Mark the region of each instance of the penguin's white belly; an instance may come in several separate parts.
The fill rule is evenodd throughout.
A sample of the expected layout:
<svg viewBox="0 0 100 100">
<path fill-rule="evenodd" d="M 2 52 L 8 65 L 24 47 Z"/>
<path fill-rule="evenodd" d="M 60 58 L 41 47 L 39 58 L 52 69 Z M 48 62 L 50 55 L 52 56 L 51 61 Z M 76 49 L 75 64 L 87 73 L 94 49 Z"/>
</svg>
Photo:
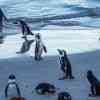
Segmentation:
<svg viewBox="0 0 100 100">
<path fill-rule="evenodd" d="M 15 85 L 9 85 L 8 92 L 8 98 L 10 98 L 14 96 L 18 96 L 17 90 Z"/>
<path fill-rule="evenodd" d="M 39 50 L 38 55 L 40 55 L 40 57 L 43 51 L 42 47 L 40 47 Z"/>
<path fill-rule="evenodd" d="M 38 55 L 40 55 L 40 57 L 43 51 L 43 45 L 40 43 Z"/>
</svg>

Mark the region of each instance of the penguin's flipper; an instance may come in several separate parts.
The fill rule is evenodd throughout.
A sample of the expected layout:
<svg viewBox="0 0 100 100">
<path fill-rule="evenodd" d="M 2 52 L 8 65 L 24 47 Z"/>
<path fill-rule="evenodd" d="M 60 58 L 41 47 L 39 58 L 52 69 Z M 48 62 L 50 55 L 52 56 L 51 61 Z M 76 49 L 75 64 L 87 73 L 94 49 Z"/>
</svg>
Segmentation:
<svg viewBox="0 0 100 100">
<path fill-rule="evenodd" d="M 18 96 L 21 96 L 21 94 L 19 86 L 16 84 L 16 88 L 17 90 Z"/>
<path fill-rule="evenodd" d="M 43 49 L 45 53 L 47 53 L 47 49 L 45 45 L 43 45 Z"/>
<path fill-rule="evenodd" d="M 8 90 L 9 84 L 7 84 L 5 90 L 5 96 L 7 99 L 8 95 Z"/>
</svg>

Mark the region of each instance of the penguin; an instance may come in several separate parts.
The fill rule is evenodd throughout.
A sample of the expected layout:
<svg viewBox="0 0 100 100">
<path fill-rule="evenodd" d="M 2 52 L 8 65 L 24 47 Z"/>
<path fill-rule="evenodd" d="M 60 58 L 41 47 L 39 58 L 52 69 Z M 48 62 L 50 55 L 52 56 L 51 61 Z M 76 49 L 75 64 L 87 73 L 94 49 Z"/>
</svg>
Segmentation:
<svg viewBox="0 0 100 100">
<path fill-rule="evenodd" d="M 70 94 L 69 93 L 64 91 L 65 92 L 62 92 L 58 93 L 58 97 L 57 100 L 72 100 L 72 98 Z"/>
<path fill-rule="evenodd" d="M 49 83 L 45 82 L 41 83 L 39 83 L 36 87 L 35 89 L 36 93 L 42 95 L 51 94 L 52 95 L 56 93 L 56 87 L 53 85 Z"/>
<path fill-rule="evenodd" d="M 22 38 L 24 39 L 24 41 L 19 52 L 17 52 L 15 53 L 20 54 L 28 52 L 30 50 L 31 46 L 34 41 L 32 38 L 32 40 L 28 40 L 27 37 Z"/>
<path fill-rule="evenodd" d="M 91 86 L 90 85 L 91 92 L 92 93 L 88 95 L 91 96 L 98 96 L 99 95 L 100 97 L 100 82 L 96 77 L 91 70 L 88 70 L 87 72 L 87 76 L 88 82 L 89 82 Z"/>
<path fill-rule="evenodd" d="M 1 8 L 0 9 L 0 44 L 4 43 L 3 42 L 4 35 L 3 34 L 3 23 L 4 21 L 8 21 L 7 17 L 6 17 Z"/>
<path fill-rule="evenodd" d="M 66 77 L 67 75 L 69 79 L 74 79 L 74 77 L 72 73 L 72 66 L 70 61 L 67 55 L 67 53 L 64 49 L 63 51 L 64 53 L 65 63 L 67 67 L 67 70 L 66 75 L 67 73 Z"/>
<path fill-rule="evenodd" d="M 62 49 L 63 50 L 59 49 L 58 50 L 59 54 L 59 58 L 60 62 L 61 70 L 65 75 L 61 78 L 60 79 L 60 80 L 67 79 L 74 79 L 74 76 L 72 74 L 72 67 L 67 55 L 66 51 Z"/>
<path fill-rule="evenodd" d="M 47 53 L 47 49 L 45 45 L 43 44 L 40 33 L 37 33 L 35 36 L 35 42 L 36 40 L 35 45 L 35 60 L 41 60 L 42 58 L 43 50 L 46 54 Z"/>
<path fill-rule="evenodd" d="M 15 97 L 10 98 L 10 100 L 27 100 L 23 97 L 19 96 L 15 96 Z"/>
<path fill-rule="evenodd" d="M 20 25 L 22 32 L 22 36 L 23 34 L 22 38 L 27 37 L 27 35 L 32 35 L 33 37 L 34 33 L 33 34 L 26 22 L 22 20 L 17 20 L 19 21 L 13 23 L 17 24 L 21 24 Z"/>
<path fill-rule="evenodd" d="M 10 74 L 8 78 L 8 82 L 5 88 L 5 96 L 6 98 L 10 98 L 16 96 L 21 96 L 21 94 L 18 84 L 16 82 L 16 78 L 14 74 Z"/>
</svg>

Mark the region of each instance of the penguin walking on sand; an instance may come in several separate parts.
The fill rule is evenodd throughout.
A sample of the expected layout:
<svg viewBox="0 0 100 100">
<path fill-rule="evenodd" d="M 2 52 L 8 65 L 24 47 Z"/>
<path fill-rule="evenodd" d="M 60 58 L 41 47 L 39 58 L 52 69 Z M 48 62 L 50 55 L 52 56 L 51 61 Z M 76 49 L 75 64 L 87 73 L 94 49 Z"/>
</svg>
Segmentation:
<svg viewBox="0 0 100 100">
<path fill-rule="evenodd" d="M 18 84 L 16 83 L 16 79 L 15 75 L 11 74 L 8 79 L 8 82 L 5 88 L 5 97 L 9 99 L 13 97 L 20 96 L 21 96 L 21 94 Z"/>
<path fill-rule="evenodd" d="M 37 33 L 35 36 L 35 42 L 36 40 L 35 45 L 35 60 L 41 60 L 42 58 L 43 50 L 46 54 L 47 52 L 47 50 L 45 45 L 43 44 L 40 33 Z"/>
<path fill-rule="evenodd" d="M 13 97 L 9 100 L 27 100 L 23 97 L 19 96 L 15 97 Z"/>
<path fill-rule="evenodd" d="M 88 70 L 87 73 L 87 78 L 91 86 L 90 85 L 91 92 L 92 93 L 88 95 L 91 96 L 100 96 L 100 82 L 96 77 L 91 70 Z"/>
<path fill-rule="evenodd" d="M 32 40 L 28 40 L 25 36 L 24 39 L 23 37 L 24 41 L 19 52 L 15 52 L 18 54 L 20 54 L 28 52 L 30 50 L 31 46 L 34 41 L 32 38 Z"/>
<path fill-rule="evenodd" d="M 74 79 L 74 76 L 72 74 L 72 67 L 67 55 L 66 51 L 64 50 L 62 50 L 58 49 L 59 54 L 59 58 L 61 69 L 64 74 L 64 75 L 61 79 L 60 77 L 61 81 L 63 79 Z"/>
<path fill-rule="evenodd" d="M 33 34 L 26 22 L 22 20 L 18 20 L 15 24 L 19 24 L 21 28 L 22 34 L 23 35 L 22 38 L 28 37 L 26 36 L 28 35 L 32 35 L 33 37 L 34 33 Z"/>
</svg>

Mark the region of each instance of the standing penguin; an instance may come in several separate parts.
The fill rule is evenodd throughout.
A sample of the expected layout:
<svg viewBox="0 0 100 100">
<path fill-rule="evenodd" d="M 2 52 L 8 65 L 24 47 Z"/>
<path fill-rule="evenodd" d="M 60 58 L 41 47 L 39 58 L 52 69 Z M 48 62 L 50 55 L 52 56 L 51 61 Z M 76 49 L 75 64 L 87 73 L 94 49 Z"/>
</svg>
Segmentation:
<svg viewBox="0 0 100 100">
<path fill-rule="evenodd" d="M 41 60 L 42 58 L 43 50 L 46 54 L 47 52 L 47 50 L 45 45 L 43 44 L 40 33 L 38 33 L 37 35 L 36 33 L 35 40 L 36 40 L 35 47 L 35 60 Z"/>
<path fill-rule="evenodd" d="M 16 83 L 16 79 L 15 75 L 11 74 L 8 79 L 8 83 L 5 88 L 5 97 L 7 98 L 11 98 L 15 96 L 21 96 L 20 90 L 18 84 Z"/>
<path fill-rule="evenodd" d="M 20 25 L 22 31 L 23 37 L 21 38 L 26 37 L 28 36 L 26 35 L 34 35 L 27 24 L 26 23 L 26 22 L 22 20 L 17 20 L 19 21 L 15 23 L 17 24 L 21 24 Z"/>
<path fill-rule="evenodd" d="M 87 73 L 87 78 L 91 86 L 90 85 L 91 92 L 92 93 L 88 95 L 90 96 L 98 96 L 99 95 L 100 97 L 100 82 L 96 77 L 91 70 L 88 70 Z"/>
<path fill-rule="evenodd" d="M 70 62 L 67 56 L 67 54 L 65 50 L 62 50 L 58 49 L 59 55 L 60 64 L 62 72 L 65 74 L 62 78 L 59 79 L 65 79 L 69 78 L 70 79 L 74 79 L 73 75 L 72 74 L 72 67 Z"/>
<path fill-rule="evenodd" d="M 27 100 L 25 98 L 20 96 L 21 97 L 17 96 L 19 97 L 13 97 L 9 100 Z"/>
</svg>

